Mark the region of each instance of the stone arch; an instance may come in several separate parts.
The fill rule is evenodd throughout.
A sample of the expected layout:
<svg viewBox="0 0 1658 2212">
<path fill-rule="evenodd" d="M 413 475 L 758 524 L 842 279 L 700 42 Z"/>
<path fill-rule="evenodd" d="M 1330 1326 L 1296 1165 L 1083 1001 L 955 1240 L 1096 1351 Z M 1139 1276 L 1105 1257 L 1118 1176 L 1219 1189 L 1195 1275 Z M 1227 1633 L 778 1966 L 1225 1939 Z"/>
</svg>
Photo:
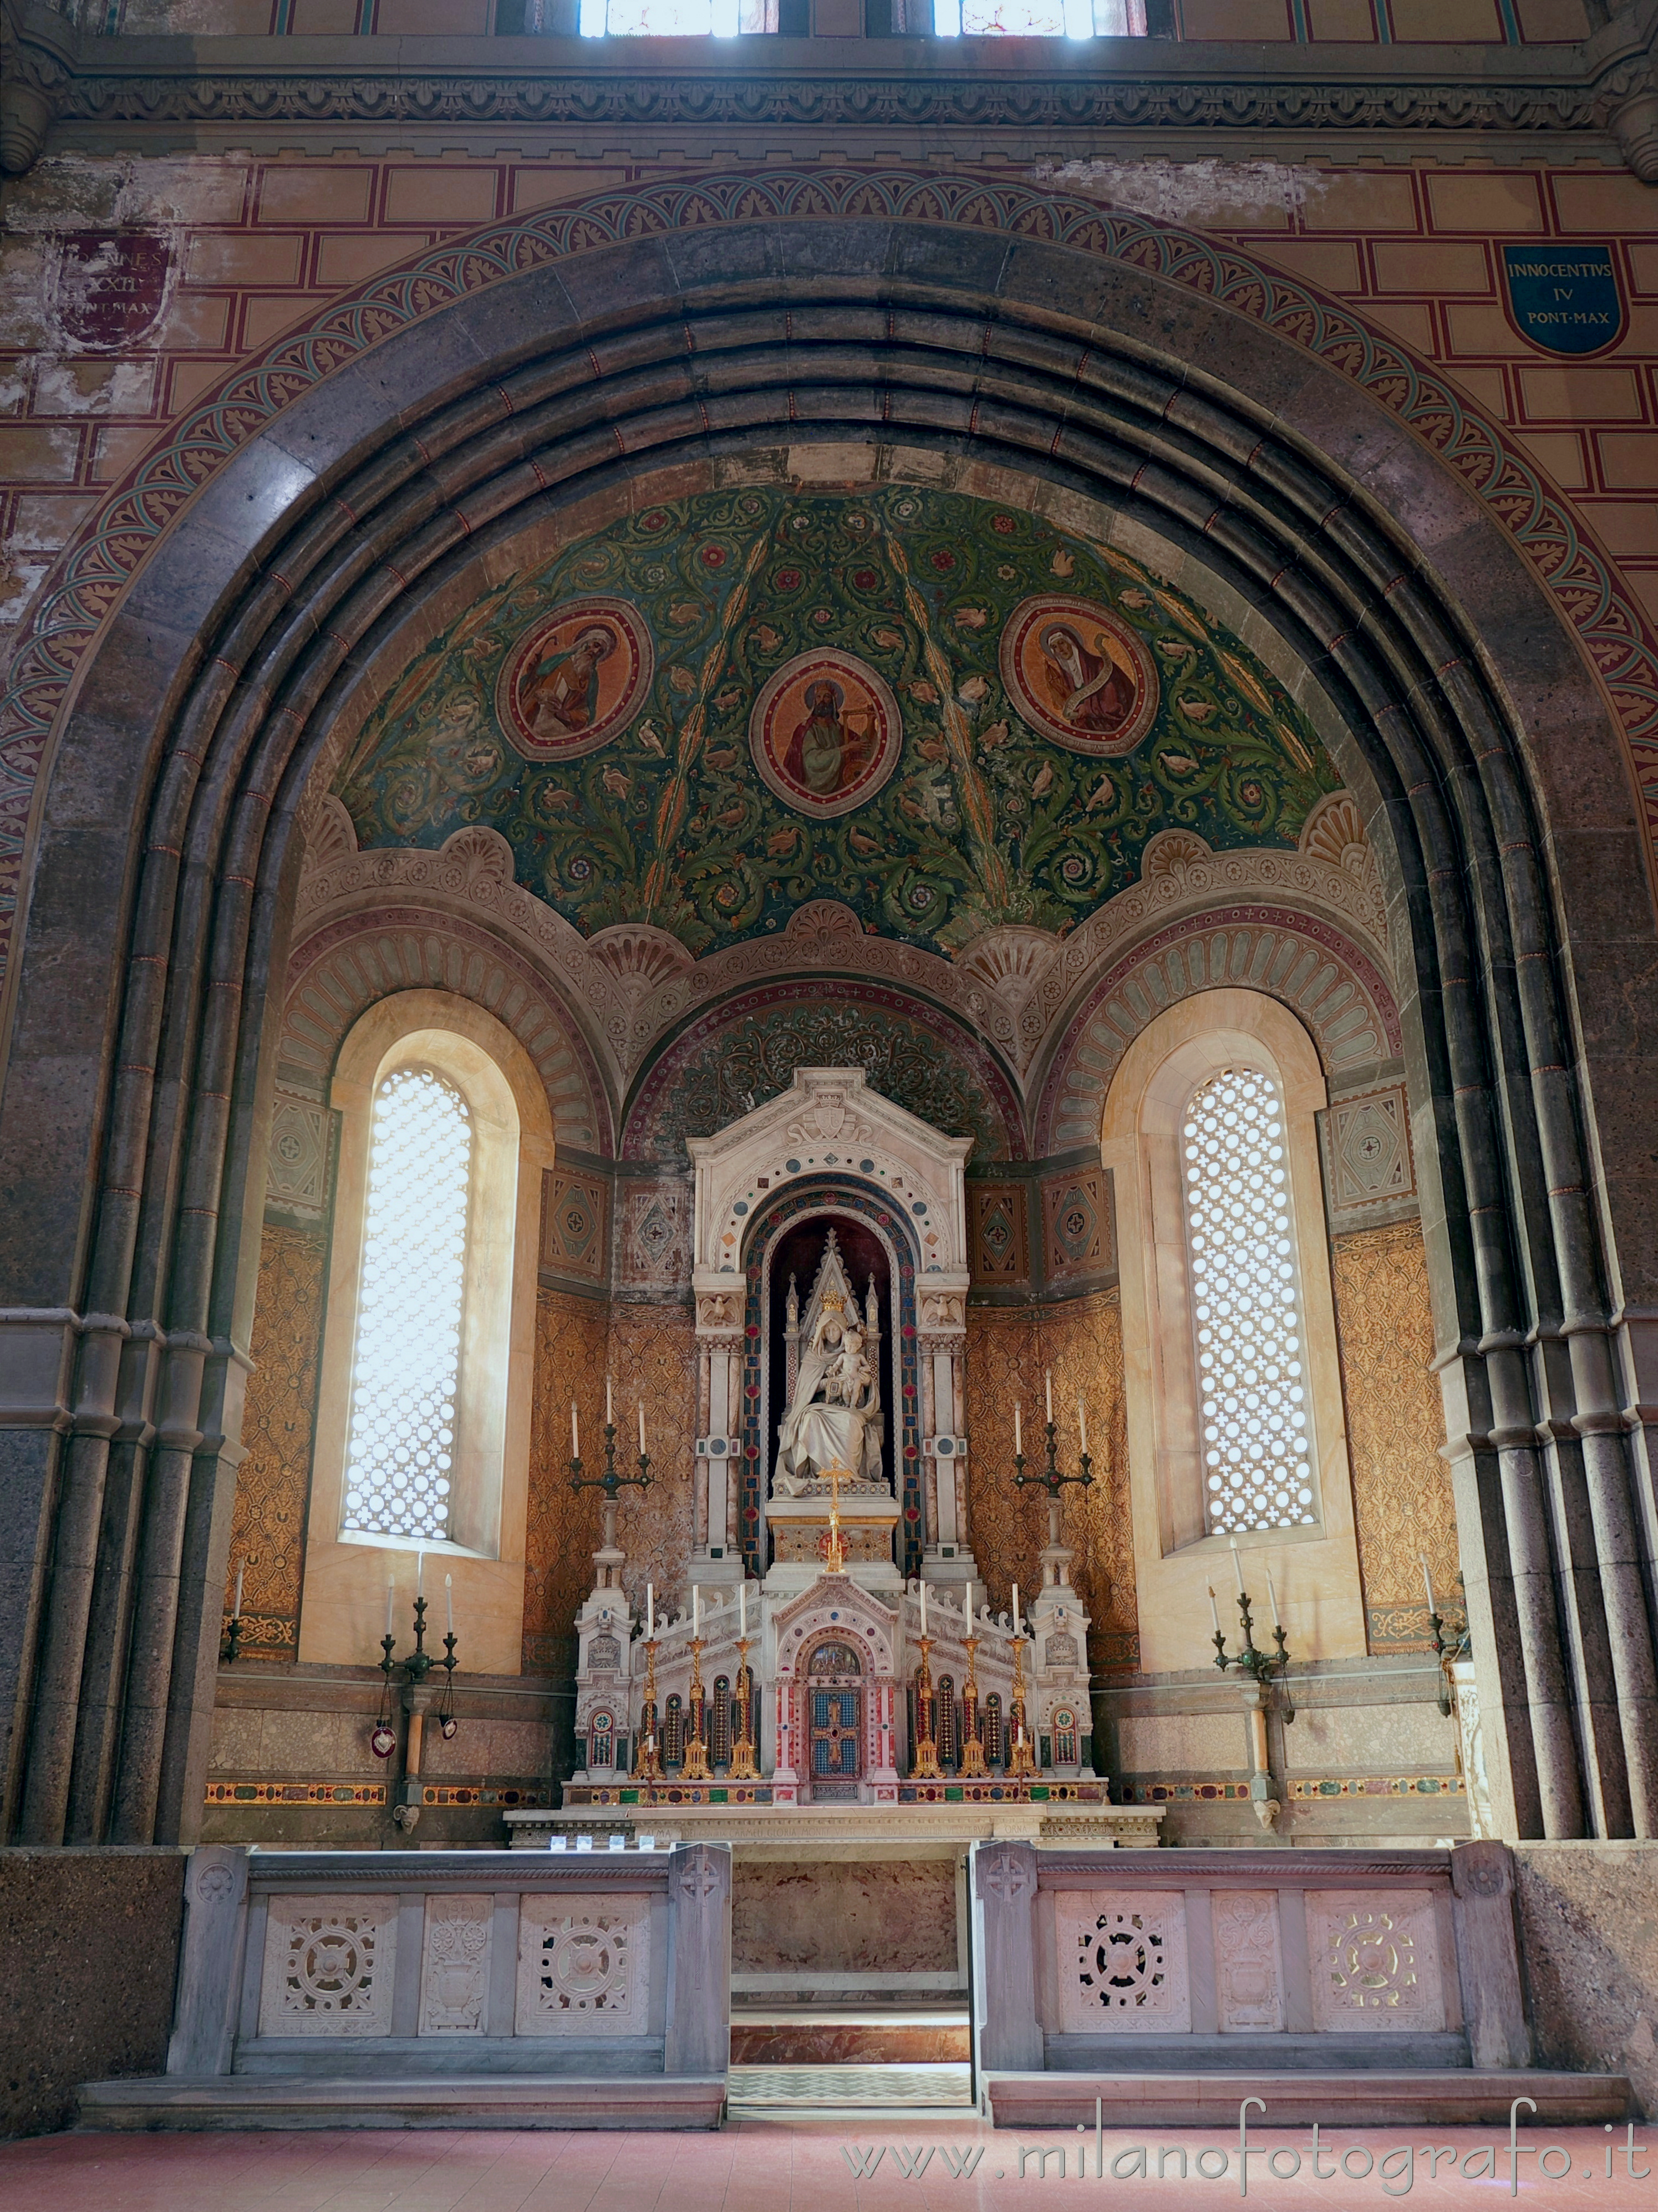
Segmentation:
<svg viewBox="0 0 1658 2212">
<path fill-rule="evenodd" d="M 118 1711 L 116 1688 L 86 1674 L 101 1500 L 118 1388 L 160 1370 L 146 1566 L 131 1593 L 139 1634 L 179 1657 L 163 1705 L 128 1715 L 119 1757 L 152 1771 L 156 1837 L 188 1835 L 201 1802 L 224 1535 L 214 1500 L 234 1472 L 271 1039 L 265 1014 L 292 893 L 292 830 L 329 725 L 415 576 L 496 540 L 518 513 L 675 453 L 725 453 L 784 421 L 803 445 L 867 441 L 884 424 L 1101 496 L 1205 560 L 1303 657 L 1346 720 L 1345 775 L 1384 860 L 1418 1089 L 1418 1155 L 1439 1176 L 1434 1250 L 1468 1581 L 1499 1817 L 1519 1834 L 1658 1830 L 1658 1682 L 1633 1498 L 1645 1442 L 1630 1443 L 1615 1355 L 1642 1367 L 1627 1311 L 1658 1309 L 1652 1198 L 1639 1148 L 1595 1112 L 1651 1093 L 1653 1070 L 1627 1030 L 1625 978 L 1652 964 L 1647 848 L 1618 722 L 1592 665 L 1556 615 L 1578 581 L 1541 582 L 1554 511 L 1540 491 L 1515 535 L 1496 516 L 1512 455 L 1442 385 L 1323 301 L 1297 337 L 1296 287 L 1152 225 L 970 179 L 812 176 L 718 180 L 511 225 L 428 283 L 400 271 L 372 313 L 354 301 L 194 412 L 158 471 L 100 518 L 20 653 L 12 727 L 27 750 L 61 729 L 42 805 L 0 1129 L 14 1171 L 7 1298 L 15 1530 L 56 1516 L 38 1603 L 14 1607 L 0 1648 L 6 1709 L 33 1682 L 20 1832 L 31 1841 L 107 1833 L 106 1759 L 77 1740 L 77 1715 Z M 1480 441 L 1492 503 L 1435 454 L 1448 407 L 1461 466 Z M 1557 1540 L 1543 1516 L 1543 1456 L 1583 1505 Z M 1606 644 L 1623 681 L 1648 648 L 1636 621 Z M 1545 1371 L 1530 1346 L 1564 1334 L 1570 1356 Z M 1554 1590 L 1579 1612 L 1562 1636 Z"/>
<path fill-rule="evenodd" d="M 342 1040 L 368 1005 L 404 988 L 433 988 L 474 1000 L 499 1018 L 521 1042 L 545 1085 L 556 1144 L 594 1153 L 609 1151 L 610 1115 L 598 1071 L 569 1013 L 521 954 L 471 919 L 402 902 L 325 922 L 296 951 L 288 971 L 279 1044 L 278 1078 L 286 1086 L 321 1097 Z"/>
<path fill-rule="evenodd" d="M 1175 921 L 1140 941 L 1095 980 L 1056 1043 L 1035 1116 L 1038 1156 L 1066 1152 L 1097 1142 L 1106 1091 L 1121 1056 L 1145 1026 L 1168 1006 L 1203 991 L 1231 985 L 1256 989 L 1279 999 L 1298 1016 L 1312 1035 L 1331 1081 L 1400 1057 L 1403 1031 L 1390 987 L 1373 959 L 1334 924 L 1284 906 L 1252 903 L 1215 908 Z"/>
</svg>

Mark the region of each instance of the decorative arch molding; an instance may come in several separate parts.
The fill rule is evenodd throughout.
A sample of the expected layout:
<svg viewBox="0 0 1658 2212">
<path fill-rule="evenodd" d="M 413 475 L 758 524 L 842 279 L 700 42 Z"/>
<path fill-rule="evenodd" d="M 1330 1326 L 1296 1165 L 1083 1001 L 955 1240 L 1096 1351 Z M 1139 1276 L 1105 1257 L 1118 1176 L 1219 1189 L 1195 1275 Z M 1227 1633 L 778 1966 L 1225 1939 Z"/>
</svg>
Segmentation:
<svg viewBox="0 0 1658 2212">
<path fill-rule="evenodd" d="M 1167 1007 L 1201 992 L 1229 987 L 1258 990 L 1281 1001 L 1297 1015 L 1314 1039 L 1328 1081 L 1333 1083 L 1402 1054 L 1402 1030 L 1390 987 L 1375 963 L 1330 921 L 1282 907 L 1253 904 L 1206 908 L 1166 925 L 1115 962 L 1092 986 L 1058 1041 L 1034 1121 L 1039 1157 L 1097 1145 L 1105 1097 L 1118 1065 L 1138 1036 Z"/>
<path fill-rule="evenodd" d="M 340 1046 L 355 1022 L 374 1002 L 406 989 L 439 989 L 476 1002 L 496 1018 L 522 1045 L 545 1086 L 556 1145 L 592 1152 L 608 1152 L 612 1125 L 598 1071 L 568 1012 L 525 959 L 477 921 L 411 904 L 388 906 L 325 923 L 299 948 L 290 966 L 279 1048 L 279 1074 L 285 1085 L 324 1098 Z"/>
<path fill-rule="evenodd" d="M 827 1062 L 843 1064 L 861 1085 L 867 1072 L 872 1089 L 932 1127 L 956 1129 L 966 1119 L 977 1158 L 1020 1158 L 1025 1152 L 1023 1110 L 1017 1090 L 974 1030 L 916 992 L 844 973 L 816 975 L 806 983 L 790 975 L 744 991 L 700 1014 L 666 1044 L 647 1067 L 625 1110 L 621 1152 L 626 1160 L 683 1161 L 686 1140 L 705 1139 L 762 1101 L 737 1088 L 748 1071 L 760 1082 L 770 1073 L 780 1097 L 780 1079 L 799 1079 L 799 1068 Z M 730 1054 L 740 1033 L 752 1060 L 735 1062 Z"/>
<path fill-rule="evenodd" d="M 776 1759 L 774 1777 L 774 1802 L 799 1802 L 807 1762 L 807 1718 L 804 1707 L 804 1679 L 811 1652 L 825 1638 L 844 1639 L 859 1652 L 868 1687 L 864 1716 L 865 1740 L 863 1765 L 873 1802 L 897 1802 L 897 1728 L 896 1668 L 898 1617 L 848 1577 L 825 1577 L 778 1613 L 775 1624 Z"/>
<path fill-rule="evenodd" d="M 27 1603 L 0 1625 L 0 1711 L 33 1679 L 21 1839 L 177 1840 L 200 1808 L 240 1401 L 249 1237 L 257 1225 L 272 960 L 292 904 L 291 833 L 329 726 L 416 577 L 507 541 L 519 517 L 682 453 L 706 459 L 786 432 L 803 449 L 905 434 L 1089 492 L 1206 561 L 1305 661 L 1351 732 L 1339 761 L 1369 822 L 1388 820 L 1388 884 L 1419 1067 L 1418 1158 L 1439 1186 L 1429 1207 L 1464 1560 L 1497 1819 L 1513 1833 L 1658 1832 L 1658 1674 L 1632 1490 L 1646 1463 L 1614 1357 L 1644 1373 L 1658 1292 L 1658 1231 L 1643 1151 L 1596 1104 L 1651 1094 L 1658 1071 L 1627 1020 L 1628 993 L 1657 950 L 1650 905 L 1628 896 L 1649 865 L 1608 685 L 1637 721 L 1653 690 L 1648 633 L 1534 471 L 1428 369 L 1303 286 L 1187 235 L 1005 183 L 819 170 L 631 191 L 485 228 L 337 307 L 192 412 L 69 557 L 19 655 L 9 742 L 24 787 L 58 718 L 0 1122 L 12 1173 L 3 1399 L 13 1429 L 14 1529 L 57 1516 Z M 154 1448 L 169 1516 L 148 1527 L 143 1565 L 53 1572 L 52 1562 L 94 1561 L 118 1390 L 157 1391 L 169 1423 Z M 88 1638 L 94 1602 L 183 1670 L 118 1744 L 123 1687 Z M 105 1746 L 76 1746 L 80 1716 L 94 1714 L 156 1817 L 122 1830 L 107 1820 Z M 1586 1516 L 1553 1528 L 1542 1513 L 1549 1480 L 1582 1484 Z M 1543 1359 L 1566 1324 L 1571 1359 Z"/>
</svg>

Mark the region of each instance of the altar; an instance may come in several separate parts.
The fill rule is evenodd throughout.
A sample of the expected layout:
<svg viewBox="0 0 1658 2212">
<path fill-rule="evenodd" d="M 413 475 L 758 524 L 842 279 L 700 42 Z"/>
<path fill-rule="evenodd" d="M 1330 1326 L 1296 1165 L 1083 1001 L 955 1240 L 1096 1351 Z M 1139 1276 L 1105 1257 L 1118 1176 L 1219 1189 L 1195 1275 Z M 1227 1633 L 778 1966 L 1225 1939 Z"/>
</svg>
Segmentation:
<svg viewBox="0 0 1658 2212">
<path fill-rule="evenodd" d="M 605 1518 L 591 1589 L 577 1616 L 576 1764 L 556 1809 L 507 1813 L 514 1844 L 655 1836 L 837 1850 L 874 1841 L 952 1847 L 999 1835 L 1032 1842 L 1156 1842 L 1160 1808 L 1115 1807 L 1094 1762 L 1087 1632 L 1054 1487 L 1038 1586 L 992 1609 L 972 1550 L 965 1491 L 966 1140 L 945 1137 L 867 1087 L 859 1070 L 801 1069 L 788 1091 L 710 1139 L 693 1140 L 698 1415 L 693 1550 L 673 1598 L 632 1574 L 617 1533 L 620 1492 L 650 1475 L 642 1436 L 635 1474 L 606 1422 L 603 1471 L 585 1474 L 573 1420 L 573 1474 L 603 1491 Z M 1051 1475 L 1055 1431 L 1051 1402 L 1045 1427 Z"/>
</svg>

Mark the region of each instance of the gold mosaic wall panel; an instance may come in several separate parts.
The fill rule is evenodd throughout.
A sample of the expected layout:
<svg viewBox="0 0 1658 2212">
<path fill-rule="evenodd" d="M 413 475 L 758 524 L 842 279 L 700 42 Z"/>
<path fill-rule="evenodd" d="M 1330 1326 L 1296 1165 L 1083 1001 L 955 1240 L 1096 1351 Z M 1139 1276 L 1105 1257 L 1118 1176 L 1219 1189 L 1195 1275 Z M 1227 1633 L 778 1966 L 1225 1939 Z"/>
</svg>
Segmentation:
<svg viewBox="0 0 1658 2212">
<path fill-rule="evenodd" d="M 1023 1406 L 1028 1473 L 1042 1464 L 1044 1370 L 1052 1367 L 1061 1469 L 1075 1471 L 1077 1460 L 1076 1401 L 1080 1393 L 1086 1406 L 1095 1481 L 1090 1491 L 1070 1490 L 1065 1502 L 1064 1534 L 1078 1552 L 1072 1575 L 1092 1620 L 1090 1657 L 1096 1672 L 1138 1665 L 1139 1644 L 1128 1475 L 1121 1321 L 1115 1289 L 1053 1306 L 969 1310 L 968 1401 L 969 1527 L 975 1555 L 995 1608 L 1006 1607 L 1015 1578 L 1023 1596 L 1040 1584 L 1037 1556 L 1047 1537 L 1047 1500 L 1040 1490 L 1013 1491 L 1012 1408 L 1017 1399 Z"/>
<path fill-rule="evenodd" d="M 253 1370 L 249 1380 L 243 1434 L 247 1454 L 238 1472 L 225 1604 L 231 1605 L 238 1563 L 244 1565 L 242 1653 L 292 1660 L 295 1657 L 324 1302 L 326 1231 L 270 1224 L 264 1228 L 251 1349 Z"/>
<path fill-rule="evenodd" d="M 1439 1455 L 1445 1438 L 1441 1390 L 1432 1366 L 1435 1350 L 1424 1246 L 1419 1223 L 1411 1220 L 1339 1237 L 1332 1241 L 1333 1279 L 1370 1646 L 1378 1652 L 1430 1648 L 1421 1559 L 1426 1553 L 1442 1606 L 1459 1593 L 1456 1527 L 1446 1464 Z"/>
<path fill-rule="evenodd" d="M 568 1671 L 574 1662 L 570 1640 L 574 1612 L 592 1584 L 591 1553 L 599 1540 L 600 1515 L 594 1492 L 572 1492 L 569 1486 L 570 1409 L 573 1400 L 579 1409 L 586 1474 L 602 1469 L 607 1306 L 599 1302 L 543 1287 L 538 1292 L 526 1532 L 523 1664 L 526 1672 Z"/>
</svg>

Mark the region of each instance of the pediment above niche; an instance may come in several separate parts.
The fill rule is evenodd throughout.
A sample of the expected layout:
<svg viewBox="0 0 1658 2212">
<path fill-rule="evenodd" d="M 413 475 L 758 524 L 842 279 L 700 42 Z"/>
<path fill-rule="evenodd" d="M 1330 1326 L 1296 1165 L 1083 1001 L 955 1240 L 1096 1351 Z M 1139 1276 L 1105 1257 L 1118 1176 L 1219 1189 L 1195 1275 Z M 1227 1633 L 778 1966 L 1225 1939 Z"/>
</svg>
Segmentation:
<svg viewBox="0 0 1658 2212">
<path fill-rule="evenodd" d="M 757 1211 L 798 1180 L 818 1188 L 843 1177 L 878 1192 L 904 1224 L 928 1291 L 965 1292 L 969 1284 L 963 1169 L 973 1139 L 944 1134 L 869 1086 L 862 1067 L 797 1067 L 788 1090 L 746 1113 L 712 1136 L 686 1140 L 695 1169 L 694 1277 L 701 1312 L 708 1293 L 718 1293 L 742 1268 L 744 1237 Z"/>
</svg>

